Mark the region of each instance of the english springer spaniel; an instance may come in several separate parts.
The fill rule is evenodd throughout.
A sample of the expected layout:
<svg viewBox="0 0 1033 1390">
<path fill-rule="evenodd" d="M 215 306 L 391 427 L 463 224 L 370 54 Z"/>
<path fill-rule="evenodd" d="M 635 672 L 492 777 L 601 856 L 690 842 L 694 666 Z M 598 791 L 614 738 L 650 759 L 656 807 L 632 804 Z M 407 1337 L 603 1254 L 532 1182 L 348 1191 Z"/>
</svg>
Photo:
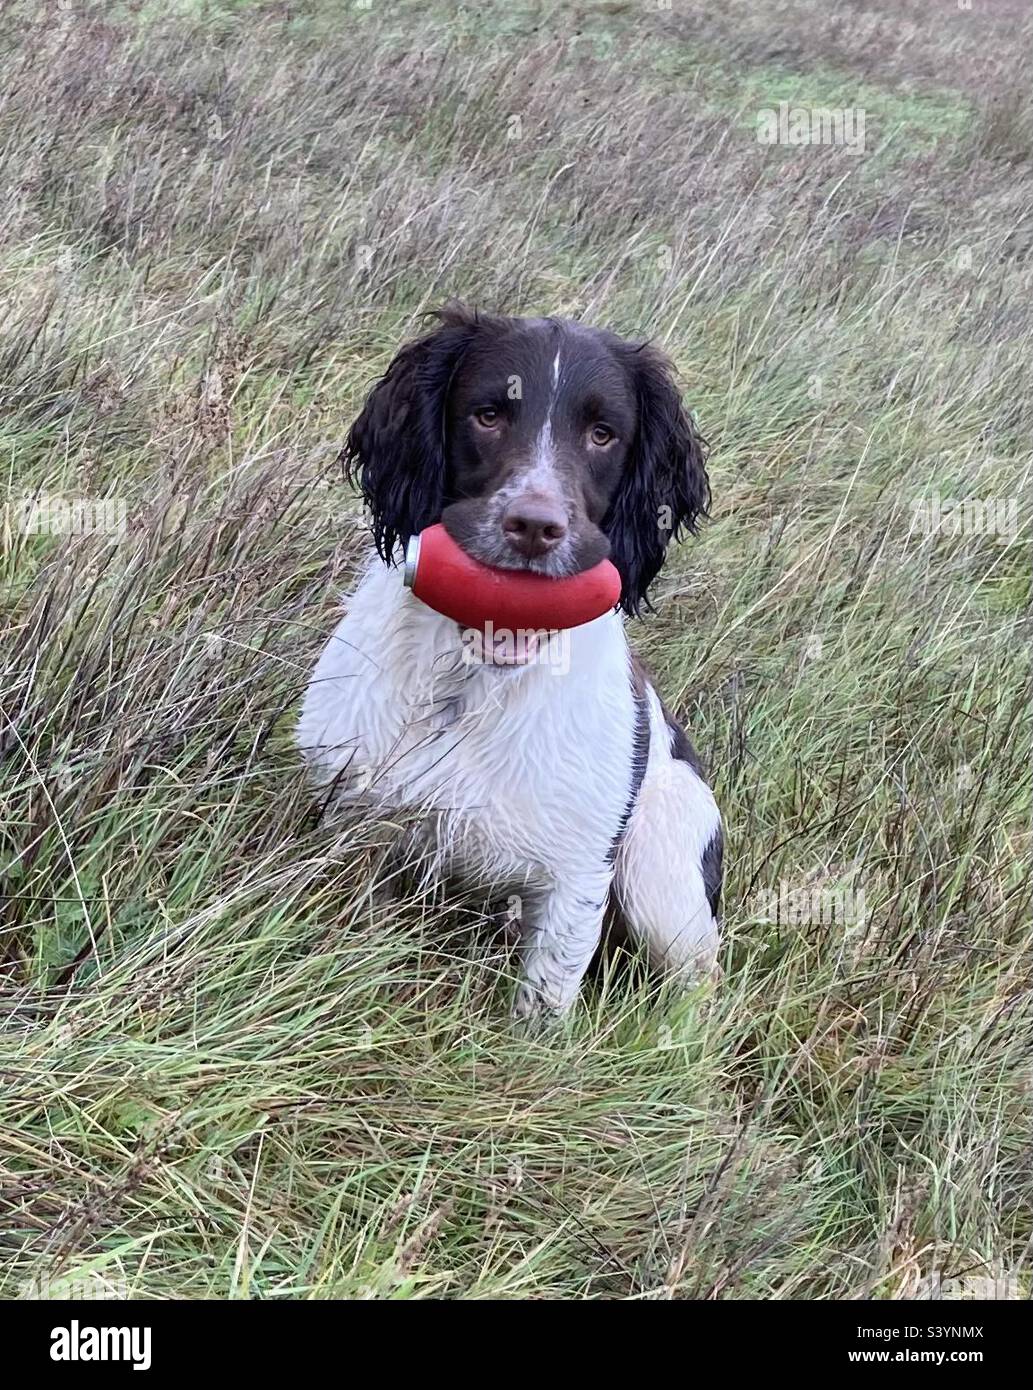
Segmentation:
<svg viewBox="0 0 1033 1390">
<path fill-rule="evenodd" d="M 477 882 L 521 904 L 521 978 L 512 1009 L 517 1018 L 563 1013 L 575 999 L 609 913 L 657 966 L 691 979 L 716 967 L 722 856 L 721 817 L 689 741 L 630 650 L 619 610 L 563 633 L 528 633 L 519 641 L 470 633 L 418 601 L 403 584 L 399 564 L 408 540 L 438 520 L 468 554 L 488 565 L 564 577 L 611 557 L 622 578 L 621 610 L 638 615 L 671 538 L 706 514 L 710 496 L 702 443 L 673 383 L 669 362 L 654 348 L 567 320 L 491 317 L 451 303 L 437 314 L 438 327 L 398 352 L 349 433 L 344 456 L 366 499 L 376 551 L 319 661 L 305 695 L 297 737 L 317 780 L 331 788 L 330 797 L 419 811 L 425 859 L 434 874 Z"/>
</svg>

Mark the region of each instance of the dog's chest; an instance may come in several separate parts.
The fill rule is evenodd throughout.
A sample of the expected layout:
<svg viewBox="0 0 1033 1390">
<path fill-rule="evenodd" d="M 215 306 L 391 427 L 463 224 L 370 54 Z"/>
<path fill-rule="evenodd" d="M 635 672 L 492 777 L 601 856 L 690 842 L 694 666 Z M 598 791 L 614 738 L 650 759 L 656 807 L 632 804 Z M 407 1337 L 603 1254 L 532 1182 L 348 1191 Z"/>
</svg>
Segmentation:
<svg viewBox="0 0 1033 1390">
<path fill-rule="evenodd" d="M 515 671 L 486 670 L 463 662 L 454 627 L 412 600 L 374 574 L 357 591 L 348 614 L 321 658 L 306 700 L 299 733 L 303 746 L 315 749 L 326 774 L 340 771 L 342 784 L 389 805 L 420 807 L 448 853 L 475 870 L 520 876 L 539 867 L 550 874 L 572 872 L 587 860 L 604 859 L 620 828 L 630 791 L 635 709 L 627 667 L 628 654 L 619 620 L 609 617 L 570 634 L 567 659 Z"/>
<path fill-rule="evenodd" d="M 605 855 L 616 833 L 627 795 L 628 761 L 617 720 L 606 721 L 603 710 L 573 704 L 561 689 L 523 674 L 511 679 L 522 688 L 482 691 L 476 677 L 467 682 L 471 689 L 404 728 L 396 745 L 399 750 L 385 788 L 390 798 L 438 811 L 442 833 L 458 855 L 518 869 L 527 864 L 562 866 Z M 426 737 L 429 725 L 436 725 L 434 735 Z M 375 754 L 374 765 L 384 765 Z"/>
</svg>

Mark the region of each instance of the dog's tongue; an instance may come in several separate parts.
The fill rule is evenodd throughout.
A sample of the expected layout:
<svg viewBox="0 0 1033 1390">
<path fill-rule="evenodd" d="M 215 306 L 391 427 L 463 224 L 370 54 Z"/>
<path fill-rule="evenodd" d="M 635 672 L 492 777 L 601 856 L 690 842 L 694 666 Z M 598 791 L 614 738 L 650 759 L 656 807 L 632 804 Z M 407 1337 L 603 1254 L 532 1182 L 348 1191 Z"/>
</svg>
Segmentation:
<svg viewBox="0 0 1033 1390">
<path fill-rule="evenodd" d="M 495 635 L 489 659 L 493 665 L 518 666 L 528 664 L 537 654 L 539 635 L 536 631 L 521 633 L 516 639 L 512 636 Z"/>
<path fill-rule="evenodd" d="M 464 643 L 472 659 L 484 665 L 504 667 L 517 667 L 526 665 L 533 661 L 537 655 L 541 634 L 536 631 L 504 632 L 494 633 L 490 645 L 486 643 L 485 634 L 477 629 L 461 629 Z"/>
</svg>

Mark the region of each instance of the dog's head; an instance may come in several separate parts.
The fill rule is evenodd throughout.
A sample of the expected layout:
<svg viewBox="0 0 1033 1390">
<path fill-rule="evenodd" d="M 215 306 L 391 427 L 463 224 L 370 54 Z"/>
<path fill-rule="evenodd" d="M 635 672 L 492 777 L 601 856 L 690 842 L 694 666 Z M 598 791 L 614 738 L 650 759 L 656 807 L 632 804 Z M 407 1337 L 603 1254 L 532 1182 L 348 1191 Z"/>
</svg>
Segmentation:
<svg viewBox="0 0 1033 1390">
<path fill-rule="evenodd" d="M 375 545 L 386 561 L 398 545 L 438 520 L 470 555 L 491 566 L 530 569 L 557 576 L 577 573 L 609 555 L 622 575 L 622 608 L 638 613 L 670 542 L 684 528 L 692 531 L 710 503 L 703 443 L 682 405 L 667 359 L 656 349 L 568 321 L 488 317 L 451 304 L 438 312 L 439 327 L 398 352 L 349 433 L 345 456 L 370 508 Z"/>
</svg>

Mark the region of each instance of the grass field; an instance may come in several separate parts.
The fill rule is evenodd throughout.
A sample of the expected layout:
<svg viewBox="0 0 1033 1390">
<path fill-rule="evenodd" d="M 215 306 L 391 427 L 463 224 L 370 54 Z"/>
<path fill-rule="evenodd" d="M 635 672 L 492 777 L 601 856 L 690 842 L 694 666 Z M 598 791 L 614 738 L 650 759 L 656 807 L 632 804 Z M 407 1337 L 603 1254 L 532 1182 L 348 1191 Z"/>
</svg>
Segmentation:
<svg viewBox="0 0 1033 1390">
<path fill-rule="evenodd" d="M 191 1297 L 809 1298 L 1029 1295 L 1033 1212 L 1033 1043 L 1028 682 L 1033 321 L 1033 128 L 1026 6 L 913 1 L 555 4 L 106 4 L 36 0 L 0 13 L 0 633 L 0 1292 Z M 291 733 L 302 687 L 366 546 L 336 455 L 361 398 L 427 309 L 454 294 L 493 310 L 573 315 L 666 345 L 712 447 L 713 521 L 672 560 L 634 637 L 705 756 L 728 827 L 724 984 L 683 998 L 618 962 L 591 985 L 569 1023 L 540 1039 L 517 1037 L 506 1021 L 515 965 L 471 909 L 430 895 L 387 909 L 372 894 L 390 825 L 315 825 Z M 865 146 L 761 143 L 757 115 L 780 105 L 864 109 Z M 84 526 L 59 503 L 107 501 Z"/>
</svg>

